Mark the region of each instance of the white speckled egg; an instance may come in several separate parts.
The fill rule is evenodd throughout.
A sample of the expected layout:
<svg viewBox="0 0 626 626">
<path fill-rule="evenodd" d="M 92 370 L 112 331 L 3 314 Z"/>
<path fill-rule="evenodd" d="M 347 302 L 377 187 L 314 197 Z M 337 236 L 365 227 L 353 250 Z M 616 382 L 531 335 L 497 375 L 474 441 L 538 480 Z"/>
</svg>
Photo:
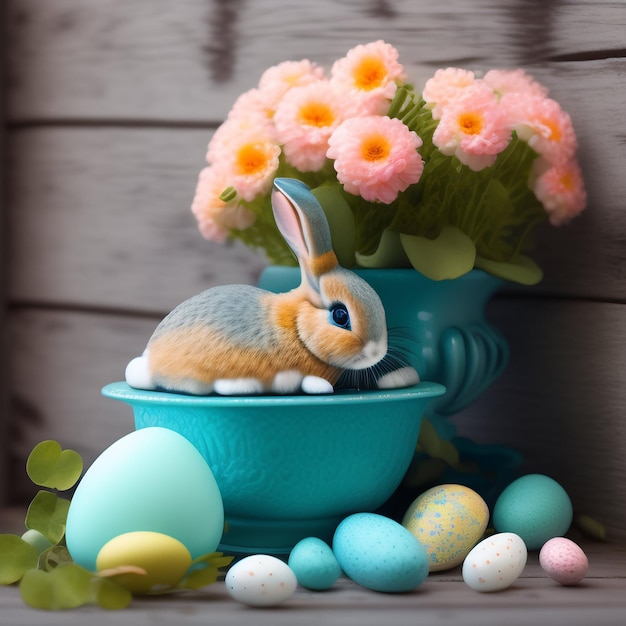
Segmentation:
<svg viewBox="0 0 626 626">
<path fill-rule="evenodd" d="M 485 592 L 499 591 L 510 587 L 521 574 L 527 561 L 527 549 L 522 539 L 514 533 L 498 533 L 482 541 L 473 548 L 464 560 L 462 572 L 463 578 L 466 584 L 476 591 Z"/>
<path fill-rule="evenodd" d="M 338 561 L 345 574 L 357 583 L 372 590 L 384 592 L 406 592 L 416 588 L 428 577 L 428 562 L 426 552 L 423 547 L 407 529 L 393 520 L 374 513 L 358 513 L 350 516 L 343 520 L 336 529 L 333 540 L 333 550 Z"/>
<path fill-rule="evenodd" d="M 528 474 L 517 479 L 507 486 L 497 499 L 493 511 L 493 525 L 498 532 L 513 532 L 521 537 L 529 550 L 540 549 L 546 541 L 554 537 L 562 536 L 569 530 L 573 517 L 573 508 L 570 498 L 562 486 L 552 478 L 542 474 Z"/>
<path fill-rule="evenodd" d="M 489 519 L 489 509 L 482 497 L 470 488 L 456 484 L 444 484 L 432 488 L 420 495 L 410 506 L 404 516 L 402 523 L 418 540 L 424 547 L 428 555 L 430 572 L 449 569 L 461 564 L 468 553 L 482 537 Z"/>
<path fill-rule="evenodd" d="M 542 568 L 548 575 L 562 585 L 575 585 L 581 581 L 587 573 L 588 567 L 588 560 L 586 555 L 582 549 L 575 542 L 563 537 L 555 537 L 546 542 L 541 549 L 539 555 L 539 561 Z"/>
<path fill-rule="evenodd" d="M 289 555 L 288 564 L 295 574 L 299 584 L 304 587 L 313 590 L 326 590 L 332 586 L 341 574 L 341 568 L 330 546 L 320 539 L 315 537 L 310 537 L 301 540 L 294 547 Z"/>
<path fill-rule="evenodd" d="M 276 606 L 286 601 L 294 592 L 297 586 L 296 576 L 285 562 L 273 556 L 259 554 L 246 557 L 234 564 L 228 571 L 225 578 L 226 588 L 233 599 L 249 606 L 262 607 Z"/>
</svg>

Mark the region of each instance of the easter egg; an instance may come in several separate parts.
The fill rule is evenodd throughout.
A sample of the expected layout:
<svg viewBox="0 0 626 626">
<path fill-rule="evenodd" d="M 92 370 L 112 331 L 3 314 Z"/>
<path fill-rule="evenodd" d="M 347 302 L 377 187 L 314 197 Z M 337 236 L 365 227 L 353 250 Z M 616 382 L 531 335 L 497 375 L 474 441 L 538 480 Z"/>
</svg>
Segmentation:
<svg viewBox="0 0 626 626">
<path fill-rule="evenodd" d="M 462 573 L 463 579 L 468 586 L 477 591 L 484 592 L 498 591 L 510 587 L 521 574 L 526 564 L 527 558 L 527 549 L 522 539 L 514 533 L 498 533 L 479 542 L 469 553 L 463 563 Z"/>
<path fill-rule="evenodd" d="M 582 549 L 575 542 L 563 537 L 554 537 L 546 542 L 542 547 L 539 554 L 539 562 L 542 569 L 552 578 L 562 585 L 575 585 L 581 581 L 587 573 L 588 567 L 588 560 L 586 555 Z"/>
<path fill-rule="evenodd" d="M 507 486 L 497 499 L 494 507 L 492 521 L 497 532 L 512 532 L 518 534 L 524 541 L 528 549 L 538 549 L 551 538 L 564 535 L 570 527 L 573 517 L 573 510 L 571 500 L 562 486 L 552 478 L 541 474 L 528 474 L 517 479 Z"/>
<path fill-rule="evenodd" d="M 75 562 L 91 571 L 96 570 L 96 559 L 103 546 L 115 537 L 134 531 L 151 531 L 172 537 L 184 545 L 193 559 L 216 550 L 222 536 L 224 521 L 223 503 L 217 484 L 209 467 L 195 447 L 181 435 L 169 429 L 158 427 L 149 427 L 132 432 L 114 443 L 95 460 L 80 482 L 70 503 L 66 527 L 66 542 L 68 550 Z"/>
<path fill-rule="evenodd" d="M 257 607 L 276 606 L 286 601 L 294 592 L 297 586 L 297 580 L 295 574 L 284 561 L 272 556 L 260 554 L 246 557 L 234 564 L 228 571 L 225 578 L 226 589 L 232 598 L 246 605 Z"/>
<path fill-rule="evenodd" d="M 137 531 L 120 535 L 112 539 L 103 546 L 97 556 L 96 565 L 98 572 L 129 566 L 144 571 L 127 572 L 111 576 L 113 580 L 133 593 L 141 594 L 174 586 L 184 577 L 192 562 L 191 555 L 184 545 L 176 539 L 160 533 L 141 531 Z"/>
<path fill-rule="evenodd" d="M 435 571 L 449 569 L 461 564 L 464 558 L 482 537 L 489 519 L 489 509 L 482 497 L 470 488 L 456 484 L 444 484 L 432 488 L 423 493 L 410 505 L 403 518 L 402 525 L 410 531 L 426 550 L 429 562 L 429 571 Z"/>
<path fill-rule="evenodd" d="M 377 591 L 386 592 L 406 592 L 416 588 L 428 577 L 428 561 L 425 549 L 411 533 L 400 524 L 389 518 L 373 513 L 358 513 L 345 518 L 338 526 L 335 532 L 332 545 L 335 556 L 345 574 L 361 586 Z"/>
<path fill-rule="evenodd" d="M 301 540 L 294 547 L 290 553 L 288 561 L 289 566 L 295 574 L 299 584 L 304 587 L 313 590 L 324 590 L 330 588 L 341 575 L 341 568 L 330 546 L 319 538 L 310 537 Z"/>
</svg>

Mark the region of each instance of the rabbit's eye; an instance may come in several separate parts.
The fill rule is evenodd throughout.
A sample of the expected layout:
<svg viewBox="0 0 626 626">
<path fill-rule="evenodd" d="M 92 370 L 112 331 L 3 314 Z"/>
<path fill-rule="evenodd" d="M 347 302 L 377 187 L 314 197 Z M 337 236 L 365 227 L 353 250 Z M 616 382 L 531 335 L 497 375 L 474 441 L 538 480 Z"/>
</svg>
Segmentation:
<svg viewBox="0 0 626 626">
<path fill-rule="evenodd" d="M 350 329 L 350 317 L 346 307 L 341 303 L 337 303 L 330 308 L 330 315 L 332 323 L 342 328 Z"/>
</svg>

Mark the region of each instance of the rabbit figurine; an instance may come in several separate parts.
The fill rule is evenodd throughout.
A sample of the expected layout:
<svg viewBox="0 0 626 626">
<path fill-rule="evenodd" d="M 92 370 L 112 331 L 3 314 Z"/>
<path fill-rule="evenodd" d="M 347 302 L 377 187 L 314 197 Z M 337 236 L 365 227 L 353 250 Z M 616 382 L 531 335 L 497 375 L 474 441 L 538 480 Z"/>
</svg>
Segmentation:
<svg viewBox="0 0 626 626">
<path fill-rule="evenodd" d="M 274 181 L 272 196 L 273 213 L 280 232 L 298 259 L 302 276 L 301 285 L 287 293 L 275 294 L 249 285 L 233 285 L 213 287 L 180 304 L 158 325 L 143 355 L 132 360 L 126 368 L 126 381 L 131 387 L 200 395 L 215 393 L 222 395 L 310 393 L 330 393 L 344 371 L 371 368 L 387 355 L 387 330 L 383 305 L 375 291 L 360 277 L 339 265 L 331 244 L 330 230 L 322 207 L 306 185 L 295 179 L 279 178 Z M 420 382 L 417 372 L 410 366 L 395 368 L 375 381 L 378 388 L 404 387 Z"/>
</svg>

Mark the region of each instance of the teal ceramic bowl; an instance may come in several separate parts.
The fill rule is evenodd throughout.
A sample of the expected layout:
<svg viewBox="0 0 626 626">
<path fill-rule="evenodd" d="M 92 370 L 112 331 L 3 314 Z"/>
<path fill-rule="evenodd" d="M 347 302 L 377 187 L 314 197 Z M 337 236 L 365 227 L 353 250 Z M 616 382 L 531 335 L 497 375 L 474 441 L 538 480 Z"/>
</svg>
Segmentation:
<svg viewBox="0 0 626 626">
<path fill-rule="evenodd" d="M 128 403 L 133 409 L 136 429 L 153 426 L 167 427 L 183 435 L 195 445 L 210 466 L 222 495 L 226 521 L 221 547 L 224 552 L 286 554 L 302 538 L 314 535 L 329 542 L 338 523 L 350 513 L 373 511 L 389 498 L 401 482 L 413 457 L 424 410 L 431 399 L 444 393 L 446 388 L 436 383 L 422 382 L 414 387 L 383 391 L 345 392 L 316 396 L 250 396 L 240 397 L 206 396 L 201 397 L 133 389 L 125 383 L 117 382 L 103 388 L 104 396 Z"/>
</svg>

